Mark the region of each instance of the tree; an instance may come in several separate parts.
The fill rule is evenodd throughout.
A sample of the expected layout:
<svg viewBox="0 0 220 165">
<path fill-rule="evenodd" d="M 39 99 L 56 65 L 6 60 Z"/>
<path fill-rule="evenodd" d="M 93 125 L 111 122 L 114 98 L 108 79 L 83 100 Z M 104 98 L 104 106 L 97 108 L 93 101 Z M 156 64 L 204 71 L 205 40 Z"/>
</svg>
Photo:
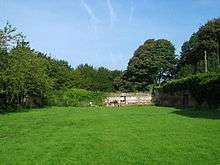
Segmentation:
<svg viewBox="0 0 220 165">
<path fill-rule="evenodd" d="M 38 52 L 30 47 L 29 42 L 24 41 L 24 37 L 21 33 L 17 33 L 16 28 L 12 27 L 8 22 L 3 29 L 0 29 L 0 110 L 7 110 L 12 106 L 14 111 L 14 106 L 20 107 L 30 106 L 34 105 L 35 106 L 45 105 L 45 101 L 57 90 L 68 90 L 74 87 L 97 91 L 106 91 L 108 92 L 113 91 L 113 80 L 122 72 L 115 70 L 114 72 L 103 67 L 97 69 L 87 64 L 78 66 L 75 70 L 66 61 L 54 59 L 47 55 L 40 52 Z"/>
<path fill-rule="evenodd" d="M 131 90 L 144 90 L 144 86 L 145 87 L 149 84 L 155 83 L 159 83 L 164 80 L 168 79 L 173 76 L 171 75 L 171 71 L 175 66 L 176 62 L 175 55 L 175 49 L 171 42 L 167 40 L 163 39 L 156 40 L 152 39 L 149 39 L 135 51 L 134 55 L 130 60 L 128 64 L 127 70 L 123 73 L 122 78 L 124 85 Z M 127 87 L 129 86 L 134 86 L 132 87 Z"/>
<path fill-rule="evenodd" d="M 215 60 L 220 58 L 216 55 L 219 50 L 220 32 L 220 18 L 219 18 L 208 21 L 205 25 L 204 25 L 200 27 L 198 31 L 195 33 L 193 33 L 189 40 L 185 42 L 182 46 L 182 48 L 180 60 L 178 65 L 179 71 L 186 65 L 193 65 L 194 67 L 193 69 L 195 74 L 198 70 L 198 63 L 204 59 L 204 53 L 206 50 L 208 57 L 209 61 L 217 61 Z M 210 65 L 214 65 L 212 64 L 210 63 Z"/>
<path fill-rule="evenodd" d="M 4 91 L 5 87 L 4 86 L 6 85 L 3 80 L 5 76 L 5 71 L 8 65 L 8 54 L 6 50 L 5 49 L 1 49 L 0 47 L 0 110 L 1 108 L 1 104 L 2 106 L 5 101 L 5 96 Z"/>
<path fill-rule="evenodd" d="M 78 88 L 90 90 L 94 90 L 94 76 L 96 76 L 96 71 L 94 67 L 90 65 L 86 64 L 82 64 L 78 66 L 75 70 L 73 74 L 74 74 L 74 76 L 73 80 L 76 87 Z"/>
<path fill-rule="evenodd" d="M 48 76 L 52 79 L 53 79 L 54 83 L 53 86 L 54 90 L 58 90 L 66 88 L 70 88 L 74 86 L 73 81 L 73 72 L 74 70 L 69 66 L 68 62 L 67 62 L 63 60 L 59 60 L 53 59 L 46 55 L 39 52 L 38 51 L 38 56 L 41 58 L 45 60 L 47 71 Z"/>
<path fill-rule="evenodd" d="M 0 30 L 0 48 L 3 49 L 9 50 L 8 49 L 13 47 L 17 45 L 17 43 L 22 42 L 24 39 L 25 38 L 23 34 L 17 32 L 15 26 L 14 28 L 11 24 L 10 25 L 8 21 L 5 26 L 1 29 Z"/>
<path fill-rule="evenodd" d="M 94 84 L 96 84 L 95 88 L 94 89 L 96 90 L 110 92 L 114 90 L 114 86 L 113 83 L 115 78 L 119 76 L 121 72 L 116 70 L 112 71 L 104 67 L 99 67 L 95 76 L 94 77 Z"/>
<path fill-rule="evenodd" d="M 22 45 L 17 45 L 17 47 L 13 48 L 10 52 L 9 56 L 10 56 L 8 63 L 8 67 L 6 68 L 5 73 L 3 80 L 3 81 L 5 85 L 4 92 L 6 96 L 6 103 L 12 105 L 12 104 L 16 104 L 18 106 L 22 106 L 27 105 L 27 99 L 29 98 L 38 97 L 39 99 L 43 99 L 47 97 L 52 87 L 53 80 L 47 75 L 45 61 L 37 56 L 34 51 L 30 49 L 30 47 Z"/>
<path fill-rule="evenodd" d="M 200 28 L 197 33 L 198 37 L 198 53 L 200 50 L 200 54 L 203 54 L 205 50 L 206 51 L 207 51 L 208 54 L 209 52 L 209 56 L 216 56 L 217 52 L 218 43 L 219 39 L 220 25 L 220 18 L 216 18 L 218 19 L 214 19 L 207 22 L 204 26 L 200 27 Z M 199 59 L 203 59 L 203 56 L 199 58 Z"/>
<path fill-rule="evenodd" d="M 97 69 L 90 65 L 86 64 L 85 65 L 81 64 L 74 70 L 73 77 L 73 83 L 75 86 L 75 87 L 89 90 L 96 91 L 104 91 L 109 92 L 114 90 L 114 88 L 113 83 L 115 78 L 121 74 L 121 72 L 116 70 L 112 71 L 104 67 L 101 67 Z"/>
</svg>

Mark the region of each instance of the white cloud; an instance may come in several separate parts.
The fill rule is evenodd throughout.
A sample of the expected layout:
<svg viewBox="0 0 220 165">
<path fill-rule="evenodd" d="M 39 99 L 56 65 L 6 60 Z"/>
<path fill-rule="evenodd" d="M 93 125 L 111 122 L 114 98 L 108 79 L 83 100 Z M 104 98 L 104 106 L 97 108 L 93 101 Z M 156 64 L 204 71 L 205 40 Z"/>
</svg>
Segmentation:
<svg viewBox="0 0 220 165">
<path fill-rule="evenodd" d="M 108 10 L 109 8 L 110 22 L 110 27 L 112 28 L 113 27 L 116 20 L 117 20 L 117 16 L 115 11 L 112 5 L 110 0 L 107 0 Z"/>
<path fill-rule="evenodd" d="M 83 0 L 81 0 L 81 2 L 82 4 L 89 16 L 90 17 L 91 25 L 96 32 L 97 28 L 96 25 L 99 21 L 100 22 L 98 18 L 97 18 L 95 14 L 89 5 Z"/>
</svg>

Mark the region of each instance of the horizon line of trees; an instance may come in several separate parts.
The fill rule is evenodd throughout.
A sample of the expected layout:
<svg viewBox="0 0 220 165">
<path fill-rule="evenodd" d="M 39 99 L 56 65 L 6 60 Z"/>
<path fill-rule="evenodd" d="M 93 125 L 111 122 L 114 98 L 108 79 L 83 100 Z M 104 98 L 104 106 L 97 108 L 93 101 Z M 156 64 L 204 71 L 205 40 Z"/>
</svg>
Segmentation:
<svg viewBox="0 0 220 165">
<path fill-rule="evenodd" d="M 208 60 L 209 72 L 220 72 L 219 65 L 220 17 L 207 22 L 206 24 L 200 27 L 196 33 L 193 33 L 189 40 L 183 44 L 179 59 L 175 52 L 175 47 L 168 39 L 148 39 L 135 51 L 133 56 L 129 61 L 126 71 L 110 70 L 104 67 L 95 68 L 91 65 L 86 64 L 82 64 L 75 68 L 72 68 L 67 61 L 54 59 L 46 54 L 42 53 L 31 48 L 29 42 L 25 42 L 25 37 L 22 33 L 18 33 L 16 29 L 7 22 L 5 26 L 0 31 L 0 101 L 1 105 L 27 106 L 34 102 L 39 105 L 43 105 L 47 104 L 47 100 L 54 91 L 75 88 L 79 88 L 94 91 L 112 92 L 115 91 L 144 91 L 149 90 L 149 86 L 153 84 L 160 84 L 172 79 L 184 77 L 193 74 L 204 72 L 204 51 L 206 51 Z"/>
<path fill-rule="evenodd" d="M 110 92 L 114 90 L 113 82 L 114 78 L 120 75 L 122 71 L 116 70 L 110 70 L 104 67 L 95 68 L 91 65 L 86 64 L 82 64 L 75 68 L 72 68 L 67 61 L 54 59 L 46 54 L 42 53 L 31 48 L 29 42 L 26 42 L 23 34 L 16 31 L 16 28 L 12 27 L 8 22 L 0 31 L 0 106 L 6 108 L 9 106 L 21 107 L 33 105 L 41 106 L 47 104 L 48 97 L 56 91 L 73 88 L 79 88 L 94 91 Z"/>
<path fill-rule="evenodd" d="M 197 32 L 193 33 L 189 40 L 183 43 L 181 50 L 180 56 L 175 55 L 175 48 L 169 40 L 165 39 L 149 39 L 144 42 L 134 53 L 133 57 L 129 60 L 128 66 L 121 76 L 115 79 L 115 86 L 117 90 L 128 91 L 145 91 L 150 89 L 152 84 L 159 84 L 164 83 L 169 80 L 177 78 L 181 78 L 195 74 L 205 72 L 205 51 L 207 55 L 207 69 L 209 73 L 213 72 L 220 73 L 220 18 L 216 18 L 211 20 L 210 20 L 204 25 L 199 28 Z"/>
</svg>

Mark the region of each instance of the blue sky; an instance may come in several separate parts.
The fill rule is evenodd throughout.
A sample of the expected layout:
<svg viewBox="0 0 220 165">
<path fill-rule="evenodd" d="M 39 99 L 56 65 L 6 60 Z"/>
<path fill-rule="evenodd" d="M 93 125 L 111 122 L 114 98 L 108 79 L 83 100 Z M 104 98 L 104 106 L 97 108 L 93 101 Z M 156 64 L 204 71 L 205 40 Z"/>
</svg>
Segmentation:
<svg viewBox="0 0 220 165">
<path fill-rule="evenodd" d="M 49 54 L 53 57 L 66 60 L 74 67 L 82 63 L 89 63 L 96 67 L 103 66 L 113 69 L 125 69 L 129 60 L 132 56 L 136 48 L 146 40 L 152 38 L 158 39 L 165 38 L 169 40 L 175 45 L 177 55 L 179 53 L 182 43 L 188 39 L 192 33 L 208 20 L 220 16 L 220 0 L 129 0 L 0 0 L 0 25 L 1 27 L 8 21 L 27 36 L 27 40 L 30 41 L 32 47 L 38 50 Z"/>
</svg>

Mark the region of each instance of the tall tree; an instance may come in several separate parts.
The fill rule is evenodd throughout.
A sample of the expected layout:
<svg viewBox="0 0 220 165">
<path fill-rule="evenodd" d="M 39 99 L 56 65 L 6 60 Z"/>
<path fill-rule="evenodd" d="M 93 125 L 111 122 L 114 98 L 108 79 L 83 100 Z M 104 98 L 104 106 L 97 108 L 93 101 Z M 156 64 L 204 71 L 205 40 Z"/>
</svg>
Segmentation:
<svg viewBox="0 0 220 165">
<path fill-rule="evenodd" d="M 127 89 L 128 88 L 132 91 L 134 86 L 137 90 L 142 90 L 146 85 L 154 83 L 158 83 L 171 77 L 171 71 L 175 66 L 176 62 L 175 55 L 175 49 L 171 42 L 167 40 L 163 39 L 156 40 L 152 39 L 149 39 L 135 51 L 134 55 L 130 60 L 128 64 L 127 70 L 123 74 L 122 78 Z M 133 87 L 128 87 L 132 85 Z"/>
<path fill-rule="evenodd" d="M 193 33 L 189 40 L 184 43 L 182 47 L 181 55 L 178 68 L 180 68 L 179 69 L 185 65 L 191 65 L 191 63 L 194 67 L 194 74 L 198 69 L 198 65 L 197 67 L 198 62 L 204 59 L 204 52 L 206 51 L 209 59 L 213 58 L 218 59 L 220 58 L 216 56 L 218 51 L 219 51 L 220 31 L 220 18 L 219 18 L 208 21 L 205 25 L 204 25 L 200 27 L 198 31 L 195 33 Z"/>
<path fill-rule="evenodd" d="M 8 62 L 8 66 L 5 71 L 5 75 L 3 79 L 3 80 L 6 85 L 4 91 L 6 95 L 8 105 L 9 104 L 25 105 L 27 103 L 25 99 L 32 97 L 37 97 L 42 99 L 47 97 L 48 93 L 50 90 L 53 82 L 47 74 L 46 69 L 45 61 L 37 56 L 34 51 L 30 49 L 30 47 L 22 45 L 18 45 L 18 46 L 12 49 L 10 53 L 10 57 Z"/>
</svg>

